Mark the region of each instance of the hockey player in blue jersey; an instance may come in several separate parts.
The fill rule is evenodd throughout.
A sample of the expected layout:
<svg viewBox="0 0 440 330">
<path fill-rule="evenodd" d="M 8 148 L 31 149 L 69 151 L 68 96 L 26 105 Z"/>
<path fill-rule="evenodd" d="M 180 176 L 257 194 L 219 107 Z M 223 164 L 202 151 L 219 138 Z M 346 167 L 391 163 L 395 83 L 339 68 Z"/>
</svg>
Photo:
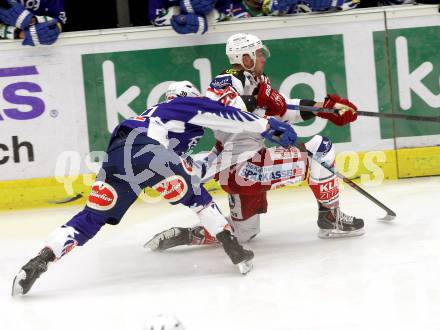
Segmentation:
<svg viewBox="0 0 440 330">
<path fill-rule="evenodd" d="M 318 210 L 318 236 L 322 239 L 359 236 L 364 234 L 364 220 L 341 212 L 339 200 L 339 182 L 335 174 L 324 169 L 319 163 L 324 162 L 330 166 L 335 166 L 335 151 L 330 138 L 316 135 L 303 145 L 318 158 L 319 162 L 309 160 L 307 154 L 296 148 L 266 147 L 263 139 L 259 135 L 213 132 L 217 142 L 207 157 L 210 161 L 207 177 L 211 175 L 211 168 L 215 170 L 217 180 L 228 194 L 230 210 L 229 220 L 235 236 L 242 242 L 250 241 L 260 233 L 261 214 L 266 213 L 268 208 L 267 191 L 285 185 L 307 181 L 317 202 Z M 328 108 L 339 109 L 339 114 L 318 113 L 316 116 L 327 120 L 337 126 L 343 126 L 349 124 L 357 119 L 356 107 L 353 103 L 334 94 L 328 95 L 323 102 L 304 99 L 292 99 L 281 94 L 271 86 L 268 77 L 262 74 L 270 51 L 256 35 L 237 33 L 228 38 L 225 49 L 232 68 L 225 70 L 212 81 L 207 90 L 206 97 L 240 109 L 245 105 L 248 110 L 263 116 L 275 116 L 279 119 L 293 124 L 316 118 L 312 113 L 288 109 L 287 104 L 295 106 L 306 105 Z M 217 242 L 199 223 L 191 227 L 173 227 L 157 234 L 146 243 L 145 247 L 159 251 L 183 245 L 205 245 Z M 225 149 L 230 168 L 223 171 Z"/>
<path fill-rule="evenodd" d="M 231 232 L 228 223 L 209 194 L 200 183 L 200 176 L 194 174 L 190 165 L 192 161 L 186 154 L 204 133 L 204 128 L 231 133 L 242 133 L 259 134 L 270 140 L 275 140 L 286 147 L 292 145 L 296 140 L 296 134 L 290 125 L 274 119 L 266 119 L 240 110 L 200 96 L 196 88 L 190 82 L 179 82 L 172 85 L 167 96 L 168 102 L 159 104 L 148 109 L 142 115 L 124 120 L 113 132 L 107 150 L 107 160 L 103 165 L 91 190 L 85 208 L 64 225 L 54 231 L 47 240 L 43 249 L 20 270 L 13 282 L 12 295 L 26 294 L 40 275 L 47 270 L 48 264 L 61 258 L 76 246 L 81 246 L 96 235 L 105 224 L 118 225 L 128 208 L 132 205 L 144 188 L 151 187 L 157 191 L 172 204 L 182 204 L 193 210 L 206 230 L 221 243 L 226 253 L 243 275 L 252 269 L 253 252 L 242 247 Z"/>
<path fill-rule="evenodd" d="M 38 1 L 30 0 L 0 0 L 0 39 L 23 39 L 22 44 L 31 46 L 42 45 L 49 45 L 54 44 L 62 30 L 62 26 L 66 21 L 66 16 L 64 4 L 64 0 L 42 0 Z"/>
</svg>

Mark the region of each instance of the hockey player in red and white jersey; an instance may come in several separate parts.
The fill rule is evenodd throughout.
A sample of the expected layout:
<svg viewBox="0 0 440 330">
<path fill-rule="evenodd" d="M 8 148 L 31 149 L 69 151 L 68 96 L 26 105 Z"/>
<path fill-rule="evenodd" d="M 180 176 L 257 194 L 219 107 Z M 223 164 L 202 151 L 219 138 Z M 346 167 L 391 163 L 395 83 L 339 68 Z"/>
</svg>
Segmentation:
<svg viewBox="0 0 440 330">
<path fill-rule="evenodd" d="M 210 159 L 210 168 L 205 176 L 206 180 L 216 174 L 216 178 L 228 194 L 230 209 L 229 220 L 235 234 L 241 242 L 249 241 L 260 232 L 260 214 L 267 212 L 267 191 L 277 187 L 306 180 L 308 175 L 308 183 L 317 201 L 318 207 L 318 237 L 326 238 L 358 236 L 364 233 L 364 220 L 345 214 L 340 210 L 338 180 L 336 176 L 295 147 L 288 149 L 280 147 L 265 148 L 263 138 L 249 134 L 233 134 L 214 131 L 217 142 L 207 159 Z M 339 126 L 347 125 L 357 119 L 356 108 L 351 102 L 336 95 L 328 95 L 323 102 L 300 99 L 288 99 L 273 88 L 263 71 L 269 51 L 258 37 L 250 34 L 239 33 L 230 37 L 226 44 L 226 53 L 233 68 L 224 71 L 211 82 L 206 95 L 210 98 L 231 106 L 260 115 L 272 116 L 292 124 L 315 118 L 314 113 L 288 109 L 286 105 L 303 105 L 339 109 L 338 114 L 319 113 L 315 114 Z M 173 227 L 158 234 L 144 245 L 154 250 L 163 250 L 180 245 L 209 244 L 215 242 L 215 238 L 209 236 L 201 225 L 190 228 Z M 335 153 L 330 138 L 316 135 L 304 145 L 315 157 L 331 166 L 335 165 Z"/>
</svg>

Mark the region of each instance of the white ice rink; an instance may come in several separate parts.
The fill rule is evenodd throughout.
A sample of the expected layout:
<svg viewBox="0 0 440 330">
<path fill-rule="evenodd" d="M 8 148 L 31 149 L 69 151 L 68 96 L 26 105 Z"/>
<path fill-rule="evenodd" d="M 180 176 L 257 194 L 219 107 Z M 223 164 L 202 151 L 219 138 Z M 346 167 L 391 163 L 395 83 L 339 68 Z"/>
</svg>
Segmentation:
<svg viewBox="0 0 440 330">
<path fill-rule="evenodd" d="M 79 207 L 0 213 L 0 330 L 74 330 L 140 330 L 148 317 L 160 313 L 175 314 L 188 330 L 288 330 L 302 329 L 349 330 L 362 329 L 417 330 L 440 329 L 440 176 L 390 182 L 378 187 L 365 188 L 397 213 L 397 218 L 391 223 L 376 220 L 385 213 L 357 192 L 347 187 L 341 193 L 343 211 L 365 218 L 366 235 L 349 239 L 321 240 L 317 237 L 317 211 L 312 193 L 307 189 L 275 191 L 269 194 L 269 211 L 263 218 L 261 234 L 248 245 L 255 251 L 254 270 L 247 276 L 241 276 L 220 247 L 185 247 L 161 253 L 154 253 L 142 248 L 143 243 L 155 233 L 171 226 L 186 226 L 195 222 L 191 212 L 181 207 L 164 204 L 136 204 L 128 213 L 119 226 L 107 226 L 86 246 L 77 248 L 49 269 L 38 281 L 27 296 L 11 299 L 10 293 L 13 276 L 40 248 L 49 232 L 66 221 L 78 211 Z M 215 198 L 227 214 L 226 195 L 219 195 Z"/>
</svg>

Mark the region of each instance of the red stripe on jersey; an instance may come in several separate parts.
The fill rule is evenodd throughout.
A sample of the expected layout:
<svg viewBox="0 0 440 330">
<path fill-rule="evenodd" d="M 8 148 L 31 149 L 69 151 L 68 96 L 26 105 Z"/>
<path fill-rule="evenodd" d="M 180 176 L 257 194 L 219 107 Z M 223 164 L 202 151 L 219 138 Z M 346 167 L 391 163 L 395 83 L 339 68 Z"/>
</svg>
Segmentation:
<svg viewBox="0 0 440 330">
<path fill-rule="evenodd" d="M 218 101 L 222 102 L 223 104 L 227 105 L 233 100 L 237 97 L 240 96 L 231 86 L 227 86 L 223 89 L 214 89 L 210 87 L 206 90 L 213 93 L 217 96 L 218 96 Z"/>
</svg>

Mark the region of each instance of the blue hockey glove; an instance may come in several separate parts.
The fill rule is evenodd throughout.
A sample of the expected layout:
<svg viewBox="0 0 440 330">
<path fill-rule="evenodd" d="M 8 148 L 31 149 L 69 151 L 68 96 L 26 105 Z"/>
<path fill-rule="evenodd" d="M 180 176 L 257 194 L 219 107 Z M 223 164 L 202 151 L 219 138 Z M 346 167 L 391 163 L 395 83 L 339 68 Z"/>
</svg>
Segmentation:
<svg viewBox="0 0 440 330">
<path fill-rule="evenodd" d="M 3 24 L 0 23 L 0 39 L 15 39 L 16 37 L 17 31 L 20 31 L 15 26 L 11 26 Z"/>
<path fill-rule="evenodd" d="M 193 14 L 186 14 L 182 15 L 174 15 L 171 19 L 171 24 L 173 28 L 177 33 L 182 34 L 194 33 L 201 34 L 205 33 L 207 30 L 207 22 L 206 17 Z"/>
<path fill-rule="evenodd" d="M 54 19 L 48 22 L 39 23 L 32 26 L 25 30 L 25 38 L 22 43 L 24 45 L 34 46 L 39 45 L 50 45 L 54 43 L 57 39 L 61 31 L 58 25 L 58 20 Z"/>
<path fill-rule="evenodd" d="M 264 138 L 270 141 L 280 145 L 286 148 L 294 145 L 297 139 L 297 135 L 295 131 L 291 125 L 285 122 L 282 122 L 272 117 L 269 117 L 268 121 L 270 128 L 262 133 L 261 134 Z"/>
<path fill-rule="evenodd" d="M 216 0 L 180 0 L 180 6 L 182 13 L 191 13 L 199 15 L 206 15 L 211 12 L 214 8 L 216 3 Z"/>
<path fill-rule="evenodd" d="M 0 21 L 8 25 L 16 27 L 23 30 L 30 25 L 33 15 L 30 11 L 29 11 L 19 2 L 15 0 L 6 0 L 11 7 L 12 8 L 6 9 L 0 7 Z"/>
</svg>

